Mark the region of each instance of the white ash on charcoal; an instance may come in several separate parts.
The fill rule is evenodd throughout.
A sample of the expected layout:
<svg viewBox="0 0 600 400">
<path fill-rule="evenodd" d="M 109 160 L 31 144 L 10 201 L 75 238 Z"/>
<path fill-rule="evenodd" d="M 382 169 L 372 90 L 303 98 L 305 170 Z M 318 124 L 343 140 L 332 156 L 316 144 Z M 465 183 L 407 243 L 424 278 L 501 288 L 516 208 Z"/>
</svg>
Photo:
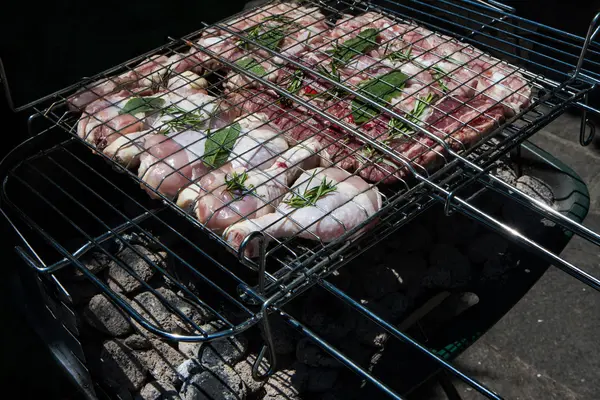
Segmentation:
<svg viewBox="0 0 600 400">
<path fill-rule="evenodd" d="M 256 395 L 262 390 L 266 383 L 266 380 L 255 380 L 252 375 L 252 369 L 257 357 L 257 353 L 253 353 L 248 355 L 245 359 L 237 363 L 234 367 L 234 369 L 242 380 L 246 386 L 249 395 Z M 268 366 L 264 360 L 262 364 L 259 368 L 259 372 L 263 373 L 267 370 Z"/>
<path fill-rule="evenodd" d="M 207 322 L 207 318 L 214 319 L 211 313 L 199 305 L 193 304 L 189 301 L 180 297 L 169 289 L 165 288 L 156 289 L 157 294 L 148 291 L 137 294 L 131 302 L 132 307 L 145 318 L 160 328 L 173 333 L 191 333 L 196 329 L 189 321 L 199 326 Z M 170 309 L 166 304 L 170 304 L 174 309 Z M 159 296 L 165 298 L 163 302 Z M 134 325 L 139 326 L 134 320 Z"/>
<path fill-rule="evenodd" d="M 106 334 L 116 337 L 124 336 L 132 332 L 133 328 L 129 321 L 109 299 L 103 294 L 98 294 L 91 299 L 84 309 L 83 315 L 85 320 L 89 325 Z"/>
<path fill-rule="evenodd" d="M 487 260 L 483 265 L 481 272 L 481 279 L 485 281 L 488 280 L 502 280 L 506 278 L 506 272 L 511 269 L 516 267 L 520 264 L 519 260 L 515 260 L 508 254 L 503 254 L 503 255 Z"/>
<path fill-rule="evenodd" d="M 152 348 L 152 344 L 150 340 L 146 337 L 139 334 L 134 334 L 123 339 L 123 344 L 129 348 L 133 350 L 146 350 Z"/>
<path fill-rule="evenodd" d="M 196 375 L 203 371 L 204 369 L 196 359 L 187 359 L 181 364 L 176 368 L 177 374 L 180 379 L 179 383 L 183 383 L 189 380 L 191 377 Z"/>
<path fill-rule="evenodd" d="M 301 395 L 305 390 L 308 383 L 308 370 L 305 364 L 297 363 L 292 364 L 289 368 L 279 370 L 270 377 L 269 378 L 264 386 L 265 395 L 263 396 L 263 400 L 301 400 Z"/>
<path fill-rule="evenodd" d="M 536 177 L 524 175 L 517 179 L 516 184 L 516 188 L 527 194 L 535 199 L 545 203 L 551 207 L 554 203 L 554 194 L 551 187 L 542 180 Z"/>
<path fill-rule="evenodd" d="M 126 389 L 132 391 L 136 391 L 142 388 L 143 384 L 147 381 L 148 374 L 148 370 L 140 361 L 133 350 L 128 347 L 118 340 L 110 340 L 103 344 L 100 356 L 103 380 L 108 386 L 114 389 Z"/>
<path fill-rule="evenodd" d="M 180 381 L 177 371 L 177 367 L 185 361 L 185 358 L 175 349 L 165 342 L 160 340 L 150 338 L 152 348 L 145 350 L 133 350 L 140 361 L 153 377 L 155 379 L 161 382 L 165 382 L 170 384 L 174 384 Z"/>
<path fill-rule="evenodd" d="M 503 222 L 523 233 L 526 235 L 537 235 L 542 230 L 555 227 L 555 223 L 543 217 L 538 213 L 523 206 L 514 201 L 507 200 L 502 209 L 502 214 Z M 554 199 L 554 195 L 551 187 L 540 179 L 535 177 L 525 175 L 518 178 L 516 187 L 529 196 L 551 207 L 555 208 Z"/>
<path fill-rule="evenodd" d="M 364 318 L 365 319 L 359 319 L 356 330 L 355 334 L 358 340 L 362 343 L 368 346 L 376 348 L 382 348 L 385 344 L 389 337 L 389 334 L 381 327 L 372 321 L 368 319 Z"/>
<path fill-rule="evenodd" d="M 202 325 L 215 320 L 216 318 L 214 314 L 206 307 L 195 303 L 185 298 L 184 294 L 180 291 L 176 294 L 171 290 L 167 288 L 158 288 L 157 291 L 164 296 L 167 301 L 174 306 L 195 324 Z M 183 331 L 190 332 L 191 327 L 183 322 L 181 319 L 177 318 L 176 322 Z"/>
<path fill-rule="evenodd" d="M 369 364 L 367 369 L 369 372 L 373 372 L 377 366 L 382 360 L 383 359 L 384 351 L 381 349 L 372 355 L 369 361 Z"/>
<path fill-rule="evenodd" d="M 221 364 L 209 369 L 205 369 L 201 372 L 191 377 L 184 383 L 180 392 L 181 398 L 185 400 L 244 400 L 247 395 L 247 389 L 244 383 L 236 372 L 229 366 L 225 364 Z"/>
<path fill-rule="evenodd" d="M 133 245 L 125 248 L 116 255 L 116 258 L 122 263 L 120 264 L 111 259 L 108 271 L 108 282 L 111 289 L 118 292 L 130 293 L 140 289 L 143 287 L 142 281 L 147 282 L 153 277 L 156 271 L 152 264 L 156 264 L 164 268 L 164 261 L 166 257 L 166 253 L 162 252 L 158 253 L 153 252 L 142 246 L 138 245 Z M 127 266 L 131 271 L 126 270 L 123 265 Z"/>
<path fill-rule="evenodd" d="M 170 384 L 164 382 L 154 381 L 146 384 L 135 398 L 137 400 L 179 400 L 181 399 L 178 392 L 176 388 Z"/>
<path fill-rule="evenodd" d="M 179 351 L 185 355 L 190 358 L 198 358 L 200 355 L 200 350 L 204 343 L 202 342 L 182 342 L 178 342 L 178 347 Z M 209 334 L 216 332 L 224 327 L 224 323 L 217 321 L 212 321 L 207 323 L 200 326 L 200 328 L 204 333 Z"/>
<path fill-rule="evenodd" d="M 389 256 L 388 266 L 394 271 L 394 274 L 399 276 L 400 286 L 400 291 L 406 292 L 415 287 L 416 284 L 421 280 L 427 269 L 428 265 L 427 260 L 423 257 L 422 252 L 413 252 L 404 254 L 400 257 L 396 257 L 393 254 Z M 398 291 L 393 291 L 385 295 L 396 293 Z"/>
<path fill-rule="evenodd" d="M 513 186 L 516 185 L 518 176 L 512 168 L 504 162 L 500 162 L 496 167 L 491 170 L 492 174 L 499 178 L 505 182 Z"/>
<path fill-rule="evenodd" d="M 384 329 L 368 318 L 364 316 L 361 316 L 357 318 L 357 324 L 356 328 L 353 332 L 353 336 L 361 343 L 371 347 L 378 348 L 382 348 L 390 335 Z M 360 303 L 374 313 L 384 319 L 389 320 L 391 316 L 391 312 L 389 309 L 382 307 L 377 303 L 366 300 L 361 300 Z"/>
<path fill-rule="evenodd" d="M 219 365 L 223 363 L 231 366 L 242 359 L 248 351 L 248 341 L 243 333 L 232 337 L 215 340 L 205 344 L 201 347 L 199 356 L 202 365 L 206 368 L 210 368 L 215 365 Z"/>
<path fill-rule="evenodd" d="M 104 253 L 98 252 L 94 252 L 82 262 L 82 263 L 87 270 L 93 274 L 97 274 L 108 268 L 111 262 L 110 258 Z M 74 268 L 74 278 L 84 279 L 85 277 L 82 271 L 78 268 Z"/>
</svg>

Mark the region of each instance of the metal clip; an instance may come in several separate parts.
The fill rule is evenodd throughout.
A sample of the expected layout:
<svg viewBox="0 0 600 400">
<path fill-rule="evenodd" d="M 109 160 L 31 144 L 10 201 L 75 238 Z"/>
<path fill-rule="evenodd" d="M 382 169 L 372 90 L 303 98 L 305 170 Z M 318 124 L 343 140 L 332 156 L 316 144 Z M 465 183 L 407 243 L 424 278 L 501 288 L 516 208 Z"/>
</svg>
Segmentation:
<svg viewBox="0 0 600 400">
<path fill-rule="evenodd" d="M 276 371 L 276 357 L 274 351 L 274 344 L 272 334 L 270 327 L 268 311 L 263 303 L 262 318 L 263 332 L 265 343 L 262 347 L 252 367 L 252 376 L 255 381 L 263 381 L 267 379 Z M 258 239 L 259 255 L 259 259 L 257 271 L 258 273 L 258 291 L 261 296 L 265 294 L 266 278 L 266 239 L 264 233 L 259 231 L 254 231 L 243 240 L 239 248 L 238 256 L 241 261 L 245 260 L 245 250 L 249 243 L 254 239 Z M 269 369 L 264 373 L 260 373 L 260 366 L 267 355 L 268 352 L 268 361 Z"/>
<path fill-rule="evenodd" d="M 592 143 L 595 135 L 595 124 L 591 121 L 589 119 L 587 115 L 587 109 L 582 107 L 582 113 L 580 127 L 580 132 L 579 141 L 580 145 L 585 147 Z M 583 103 L 587 106 L 589 98 L 589 92 L 584 95 Z M 588 126 L 590 129 L 589 136 L 588 134 L 586 138 L 586 132 Z"/>
<path fill-rule="evenodd" d="M 596 37 L 600 30 L 600 26 L 596 26 L 600 24 L 600 12 L 595 15 L 595 16 L 591 22 L 588 29 L 586 36 L 579 58 L 576 68 L 573 74 L 573 78 L 577 79 L 579 75 L 588 50 L 589 45 Z"/>
</svg>

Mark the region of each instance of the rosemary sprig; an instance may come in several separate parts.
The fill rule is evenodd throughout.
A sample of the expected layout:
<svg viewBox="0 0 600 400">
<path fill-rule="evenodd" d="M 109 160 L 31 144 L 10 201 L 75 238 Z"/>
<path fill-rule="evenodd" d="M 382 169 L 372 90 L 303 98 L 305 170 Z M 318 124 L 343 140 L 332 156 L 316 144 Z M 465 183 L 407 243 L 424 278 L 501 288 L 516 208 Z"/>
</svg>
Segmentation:
<svg viewBox="0 0 600 400">
<path fill-rule="evenodd" d="M 254 188 L 253 184 L 246 188 L 245 183 L 248 178 L 248 174 L 245 172 L 239 174 L 236 172 L 232 172 L 231 177 L 227 176 L 225 178 L 226 188 L 230 193 L 234 194 L 244 194 L 249 192 Z"/>
<path fill-rule="evenodd" d="M 433 77 L 440 86 L 443 92 L 445 93 L 449 92 L 449 89 L 443 81 L 442 78 L 448 75 L 443 69 L 436 65 L 429 67 L 420 62 L 415 59 L 417 58 L 411 58 L 412 51 L 412 47 L 409 47 L 405 52 L 401 50 L 393 52 L 386 56 L 387 59 L 394 60 L 409 61 L 422 68 L 429 70 L 433 70 L 432 73 Z M 450 59 L 450 57 L 447 58 Z"/>
<path fill-rule="evenodd" d="M 299 28 L 303 27 L 302 26 L 301 24 L 290 17 L 283 15 L 272 15 L 263 19 L 262 23 L 266 22 L 267 21 L 273 21 L 279 23 L 283 25 L 291 26 Z"/>
<path fill-rule="evenodd" d="M 399 50 L 391 53 L 386 56 L 387 59 L 393 60 L 408 61 L 412 61 L 411 57 L 412 53 L 412 46 L 409 46 L 407 50 L 403 51 L 404 50 Z"/>
<path fill-rule="evenodd" d="M 295 194 L 292 198 L 284 200 L 284 203 L 294 208 L 302 208 L 307 206 L 311 206 L 315 205 L 318 200 L 322 197 L 328 194 L 337 190 L 337 186 L 331 181 L 327 182 L 326 177 L 323 177 L 323 179 L 319 185 L 311 188 L 305 191 L 303 195 Z M 307 184 L 308 187 L 316 174 L 316 170 L 312 175 Z"/>
<path fill-rule="evenodd" d="M 297 94 L 302 87 L 304 76 L 304 72 L 301 70 L 295 70 L 291 76 L 290 81 L 287 87 L 287 91 L 292 94 Z M 284 96 L 280 96 L 280 100 L 283 105 L 290 106 L 292 105 L 292 100 Z"/>
<path fill-rule="evenodd" d="M 399 167 L 389 160 L 381 153 L 375 149 L 367 145 L 362 150 L 362 155 L 368 162 L 373 164 L 382 163 L 394 168 L 398 168 Z M 383 142 L 386 146 L 390 144 L 385 139 Z M 364 164 L 368 164 L 365 161 Z"/>
<path fill-rule="evenodd" d="M 291 80 L 287 88 L 288 92 L 295 94 L 300 90 L 304 76 L 304 72 L 301 70 L 295 70 L 291 78 Z"/>
<path fill-rule="evenodd" d="M 336 45 L 332 49 L 328 51 L 332 56 L 333 62 L 337 64 L 345 64 L 355 56 L 360 54 L 364 54 L 376 47 L 378 44 L 376 40 L 379 33 L 377 29 L 370 28 L 362 31 L 355 37 L 345 41 L 340 44 Z"/>
<path fill-rule="evenodd" d="M 164 122 L 170 129 L 179 131 L 184 130 L 201 125 L 206 122 L 207 118 L 208 118 L 202 110 L 188 111 L 177 105 L 172 105 L 164 109 L 162 115 L 168 115 L 174 118 Z"/>
<path fill-rule="evenodd" d="M 412 111 L 405 116 L 406 119 L 415 124 L 417 124 L 421 122 L 420 118 L 435 96 L 431 93 L 424 98 L 417 98 L 414 106 Z M 393 118 L 389 121 L 388 126 L 390 131 L 388 135 L 395 139 L 399 134 L 410 134 L 414 130 L 402 121 L 395 118 Z"/>
<path fill-rule="evenodd" d="M 245 38 L 256 42 L 272 50 L 278 50 L 281 43 L 285 36 L 283 26 L 265 26 L 261 23 L 248 29 Z M 250 50 L 252 43 L 242 40 L 237 42 L 238 46 L 246 50 Z"/>
<path fill-rule="evenodd" d="M 317 68 L 318 72 L 328 77 L 332 80 L 340 84 L 342 81 L 341 75 L 337 69 L 337 64 L 331 61 L 330 66 L 331 72 L 326 67 L 322 65 L 318 65 Z M 335 85 L 328 89 L 324 92 L 316 94 L 315 96 L 318 96 L 323 99 L 332 99 L 339 98 L 344 92 L 342 88 Z"/>
<path fill-rule="evenodd" d="M 443 92 L 445 93 L 449 92 L 449 89 L 443 81 L 442 78 L 446 76 L 447 76 L 446 72 L 443 70 L 438 66 L 432 66 L 431 69 L 435 72 L 431 72 L 434 78 L 440 86 Z"/>
</svg>

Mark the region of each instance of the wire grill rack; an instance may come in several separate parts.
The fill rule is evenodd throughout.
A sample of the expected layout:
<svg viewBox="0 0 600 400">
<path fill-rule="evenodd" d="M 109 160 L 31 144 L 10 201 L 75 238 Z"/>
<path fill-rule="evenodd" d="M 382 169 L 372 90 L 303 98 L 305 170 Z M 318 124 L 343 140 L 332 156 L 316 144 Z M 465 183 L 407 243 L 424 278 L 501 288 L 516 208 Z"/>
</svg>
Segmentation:
<svg viewBox="0 0 600 400">
<path fill-rule="evenodd" d="M 598 31 L 596 16 L 585 39 L 519 18 L 496 7 L 473 1 L 421 1 L 368 3 L 339 0 L 286 5 L 284 13 L 275 2 L 201 30 L 29 105 L 35 110 L 30 127 L 40 117 L 52 125 L 23 146 L 28 147 L 62 129 L 72 137 L 10 168 L 3 189 L 3 210 L 29 249 L 17 251 L 38 272 L 53 274 L 72 264 L 103 291 L 124 311 L 151 332 L 173 340 L 204 341 L 235 334 L 261 321 L 269 332 L 267 312 L 278 309 L 299 294 L 323 278 L 381 240 L 436 202 L 444 202 L 446 212 L 460 211 L 528 246 L 572 275 L 598 289 L 600 281 L 472 205 L 472 197 L 458 196 L 475 183 L 507 196 L 595 244 L 600 244 L 600 236 L 490 174 L 494 163 L 574 104 L 583 110 L 581 143 L 590 143 L 593 132 L 586 136 L 587 112 L 598 112 L 586 103 L 600 76 L 596 71 L 599 52 L 593 40 Z M 332 241 L 320 239 L 304 224 L 301 230 L 314 239 L 282 238 L 256 231 L 234 247 L 179 206 L 185 184 L 180 184 L 175 193 L 166 188 L 166 178 L 184 179 L 199 191 L 198 177 L 190 177 L 191 161 L 171 170 L 155 185 L 131 170 L 137 157 L 150 154 L 146 148 L 127 161 L 119 153 L 132 147 L 129 139 L 107 155 L 111 139 L 142 122 L 154 137 L 168 126 L 171 139 L 186 131 L 172 122 L 186 120 L 201 107 L 185 105 L 187 95 L 208 92 L 201 108 L 222 110 L 207 116 L 214 129 L 231 129 L 231 117 L 264 114 L 278 126 L 279 134 L 306 147 L 317 134 L 323 147 L 312 149 L 338 167 L 349 158 L 357 162 L 353 172 L 378 185 L 383 205 L 350 228 L 337 219 L 344 232 Z M 91 249 L 99 250 L 137 279 L 135 272 L 103 246 L 116 240 L 139 254 L 123 237 L 134 231 L 180 262 L 198 280 L 227 301 L 230 311 L 217 310 L 190 290 L 167 269 L 140 253 L 146 262 L 171 281 L 195 303 L 211 310 L 225 326 L 216 333 L 204 332 L 157 291 L 152 292 L 186 323 L 191 334 L 170 333 L 149 321 L 83 265 L 79 259 Z M 416 73 L 403 72 L 403 80 L 412 84 L 414 91 L 403 91 L 400 105 L 383 102 L 366 91 L 364 81 L 382 83 L 380 72 L 417 66 L 421 69 Z M 179 107 L 169 120 L 153 125 L 147 119 L 157 108 L 120 119 L 124 100 L 150 94 Z M 359 304 L 353 304 L 399 338 L 408 341 L 491 398 L 498 397 Z M 412 44 L 379 38 L 380 59 L 364 49 L 375 44 L 369 38 L 357 40 L 357 34 L 373 29 L 392 33 L 397 27 L 405 35 L 418 35 Z M 271 46 L 279 33 L 255 31 L 256 22 L 288 26 L 282 50 Z M 182 253 L 151 232 L 157 225 L 190 248 Z M 366 67 L 340 64 L 341 73 L 332 61 L 332 53 L 342 60 L 349 53 L 368 63 Z M 76 110 L 72 106 L 88 96 L 104 105 L 100 110 Z M 367 119 L 384 120 L 385 131 L 352 120 L 367 110 Z M 28 185 L 27 174 L 43 176 L 49 187 L 43 189 Z M 34 251 L 41 246 L 60 256 L 48 264 Z M 57 227 L 71 230 L 83 243 L 65 242 Z M 10 197 L 11 191 L 27 192 L 34 201 L 23 204 Z M 55 219 L 32 215 L 40 203 L 52 210 Z M 69 204 L 87 224 L 64 213 L 56 204 Z M 312 36 L 311 29 L 337 32 L 334 40 Z M 108 166 L 93 162 L 83 144 L 109 162 Z M 229 250 L 228 256 L 211 254 L 213 240 Z M 161 202 L 149 198 L 142 191 L 125 189 L 133 180 Z M 515 83 L 494 94 L 493 79 Z M 99 141 L 81 126 L 83 120 L 101 132 Z M 308 54 L 316 58 L 293 56 L 296 46 L 310 47 Z M 259 242 L 257 259 L 246 255 L 255 239 Z M 229 160 L 246 162 L 247 153 L 234 152 Z M 450 96 L 455 104 L 450 113 L 440 106 Z M 235 258 L 258 272 L 258 280 L 252 271 L 235 266 Z M 435 124 L 444 120 L 455 124 L 446 132 Z M 252 128 L 268 126 L 268 122 L 261 118 L 252 121 Z M 424 65 L 430 56 L 446 70 Z M 168 168 L 157 158 L 148 167 Z M 457 62 L 469 78 L 458 78 Z M 346 360 L 355 370 L 370 379 L 369 374 Z M 202 260 L 211 265 L 211 272 L 200 269 Z M 473 99 L 484 99 L 484 108 L 473 104 Z M 455 115 L 462 110 L 469 116 L 457 120 Z M 426 119 L 427 112 L 438 113 L 437 119 Z M 269 352 L 266 344 L 256 364 Z M 116 89 L 126 90 L 127 95 L 115 96 Z M 199 230 L 209 234 L 210 240 L 198 236 Z M 456 61 L 469 54 L 467 65 Z M 193 143 L 184 146 L 186 151 L 194 153 Z M 341 17 L 349 20 L 348 26 L 338 24 Z M 111 168 L 123 173 L 114 179 Z M 422 104 L 428 111 L 415 113 Z M 57 193 L 60 199 L 51 199 L 49 193 Z M 61 174 L 53 177 L 50 166 Z M 366 20 L 356 17 L 371 12 Z M 359 115 L 350 102 L 358 103 Z M 298 128 L 310 135 L 297 135 Z M 97 113 L 107 110 L 108 118 Z M 291 324 L 300 324 L 288 315 Z M 485 126 L 478 131 L 476 121 Z"/>
</svg>

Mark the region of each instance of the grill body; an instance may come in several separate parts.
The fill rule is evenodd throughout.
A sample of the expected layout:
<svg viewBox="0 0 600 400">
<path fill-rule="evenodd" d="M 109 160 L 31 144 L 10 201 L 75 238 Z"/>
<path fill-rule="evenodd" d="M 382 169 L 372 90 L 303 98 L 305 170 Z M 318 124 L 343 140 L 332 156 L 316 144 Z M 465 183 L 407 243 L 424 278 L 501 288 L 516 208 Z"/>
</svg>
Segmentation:
<svg viewBox="0 0 600 400">
<path fill-rule="evenodd" d="M 464 42 L 473 43 L 514 64 L 527 64 L 533 72 L 523 71 L 534 87 L 533 103 L 473 147 L 445 148 L 443 167 L 430 175 L 417 173 L 401 182 L 403 189 L 388 194 L 382 213 L 329 244 L 282 241 L 255 260 L 244 257 L 244 249 L 215 249 L 224 242 L 163 196 L 164 203 L 151 202 L 137 187 L 141 180 L 106 157 L 109 164 L 89 153 L 90 145 L 71 135 L 78 117 L 66 108 L 66 100 L 79 86 L 69 87 L 30 105 L 35 113 L 28 123 L 33 137 L 18 147 L 2 163 L 3 188 L 2 209 L 21 243 L 16 252 L 40 277 L 23 279 L 36 284 L 25 290 L 40 292 L 39 300 L 32 307 L 37 330 L 48 339 L 52 353 L 86 397 L 102 396 L 102 389 L 93 385 L 79 338 L 79 320 L 73 309 L 71 295 L 61 282 L 60 274 L 73 266 L 138 323 L 166 339 L 181 341 L 210 341 L 233 336 L 259 324 L 269 333 L 269 318 L 281 318 L 341 360 L 346 356 L 308 327 L 287 306 L 312 288 L 327 292 L 393 333 L 394 338 L 413 344 L 415 354 L 425 353 L 429 361 L 411 371 L 377 371 L 378 378 L 350 361 L 346 364 L 370 383 L 374 390 L 380 390 L 399 398 L 394 392 L 404 394 L 441 368 L 451 371 L 493 399 L 496 395 L 447 363 L 488 329 L 521 298 L 547 268 L 548 262 L 519 251 L 520 260 L 531 272 L 524 278 L 517 270 L 506 274 L 501 282 L 479 282 L 467 290 L 479 296 L 479 303 L 450 320 L 440 317 L 456 297 L 434 302 L 429 310 L 427 298 L 420 299 L 425 308 L 407 316 L 402 330 L 390 325 L 330 281 L 330 275 L 399 230 L 404 225 L 419 218 L 437 203 L 448 214 L 459 211 L 527 246 L 582 281 L 597 287 L 598 280 L 557 256 L 570 238 L 558 228 L 538 232 L 526 224 L 517 226 L 517 234 L 486 211 L 486 202 L 505 201 L 528 207 L 517 208 L 527 222 L 531 210 L 561 226 L 589 240 L 599 242 L 598 235 L 580 226 L 590 203 L 585 185 L 569 167 L 525 141 L 572 105 L 594 113 L 587 100 L 597 82 L 597 50 L 585 47 L 593 39 L 595 24 L 586 37 L 576 37 L 519 18 L 489 5 L 484 8 L 471 2 L 372 2 L 382 12 L 410 17 L 441 32 L 460 36 Z M 102 251 L 112 258 L 111 249 L 132 234 L 141 234 L 177 261 L 185 274 L 190 274 L 214 293 L 203 298 L 189 288 L 181 277 L 168 268 L 156 269 L 197 303 L 210 308 L 225 327 L 213 333 L 201 332 L 194 325 L 193 334 L 183 335 L 160 328 L 140 314 L 80 262 L 89 251 Z M 549 184 L 559 200 L 555 211 L 543 208 L 530 197 L 501 182 L 489 170 L 498 160 L 508 160 Z M 196 32 L 81 83 L 85 84 L 118 71 L 126 71 L 149 55 L 170 54 L 188 47 L 217 58 L 211 49 L 192 44 L 202 33 Z M 328 14 L 371 10 L 372 4 L 354 1 L 315 1 Z M 407 375 L 406 381 L 390 388 L 383 383 L 386 373 Z M 268 353 L 273 347 L 268 334 L 260 356 L 269 357 L 273 368 L 276 358 Z M 377 219 L 376 227 L 367 235 L 359 237 L 353 233 Z M 210 305 L 217 299 L 224 299 L 231 315 Z M 546 37 L 560 43 L 555 49 L 541 43 Z M 584 113 L 581 140 L 585 144 L 587 117 Z M 312 105 L 294 95 L 284 94 L 287 99 Z M 242 74 L 239 66 L 221 58 L 222 62 Z M 196 267 L 204 262 L 213 267 L 209 272 Z M 361 139 L 370 140 L 354 128 L 348 128 Z M 375 141 L 376 149 L 392 154 Z M 251 76 L 269 87 L 268 80 Z M 389 354 L 402 354 L 403 349 L 395 349 Z M 176 242 L 190 247 L 183 251 Z M 215 26 L 228 31 L 227 24 Z M 321 112 L 321 117 L 337 122 Z M 549 68 L 548 59 L 557 63 Z M 581 45 L 581 58 L 576 58 Z M 427 342 L 427 348 L 417 342 Z"/>
</svg>

